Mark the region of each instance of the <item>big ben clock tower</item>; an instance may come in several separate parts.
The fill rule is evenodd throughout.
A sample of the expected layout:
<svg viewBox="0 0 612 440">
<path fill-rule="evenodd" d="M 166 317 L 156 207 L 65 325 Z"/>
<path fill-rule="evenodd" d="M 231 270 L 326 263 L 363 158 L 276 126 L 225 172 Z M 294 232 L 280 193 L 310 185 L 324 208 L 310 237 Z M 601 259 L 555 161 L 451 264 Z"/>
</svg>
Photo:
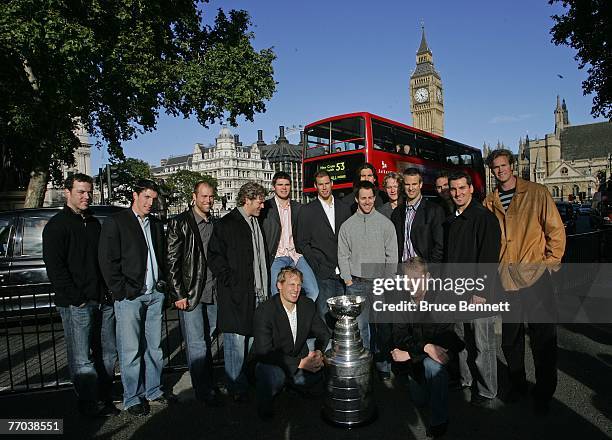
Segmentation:
<svg viewBox="0 0 612 440">
<path fill-rule="evenodd" d="M 433 55 L 427 44 L 425 36 L 424 26 L 423 25 L 421 43 L 416 55 L 416 67 L 410 79 L 410 108 L 412 116 L 412 123 L 414 127 L 442 136 L 444 135 L 444 112 L 443 91 L 441 79 L 433 64 Z"/>
</svg>

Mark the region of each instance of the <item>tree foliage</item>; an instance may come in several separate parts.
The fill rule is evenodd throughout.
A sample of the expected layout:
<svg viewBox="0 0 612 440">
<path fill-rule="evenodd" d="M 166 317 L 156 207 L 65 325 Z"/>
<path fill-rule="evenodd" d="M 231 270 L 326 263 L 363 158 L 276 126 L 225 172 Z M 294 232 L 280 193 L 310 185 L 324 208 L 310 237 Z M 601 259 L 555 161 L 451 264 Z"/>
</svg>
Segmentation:
<svg viewBox="0 0 612 440">
<path fill-rule="evenodd" d="M 133 186 L 136 181 L 141 178 L 149 179 L 153 178 L 149 164 L 139 159 L 133 158 L 128 158 L 113 165 L 113 175 L 117 175 L 113 180 L 113 187 L 116 183 L 117 187 L 112 192 L 112 196 L 109 202 L 124 205 L 129 205 L 132 201 Z"/>
<path fill-rule="evenodd" d="M 200 181 L 207 181 L 214 190 L 215 198 L 217 195 L 217 179 L 199 172 L 188 170 L 179 170 L 174 173 L 165 180 L 164 185 L 168 195 L 166 198 L 169 205 L 180 205 L 185 206 L 189 204 L 192 200 L 193 189 L 196 183 Z"/>
<path fill-rule="evenodd" d="M 575 58 L 579 65 L 579 69 L 587 68 L 588 77 L 582 84 L 584 94 L 595 94 L 591 114 L 595 116 L 602 116 L 612 120 L 612 49 L 611 45 L 612 27 L 612 10 L 609 0 L 549 0 L 550 5 L 561 1 L 564 8 L 569 8 L 564 15 L 552 15 L 555 24 L 551 30 L 553 44 L 566 45 L 578 50 Z"/>
<path fill-rule="evenodd" d="M 44 174 L 50 170 L 57 173 L 61 164 L 72 164 L 74 150 L 80 144 L 74 133 L 80 125 L 98 140 L 97 147 L 107 147 L 112 158 L 123 159 L 122 143 L 141 133 L 154 130 L 161 110 L 172 116 L 195 117 L 203 127 L 223 119 L 234 123 L 240 114 L 252 121 L 255 113 L 265 111 L 264 101 L 270 98 L 275 90 L 272 63 L 275 57 L 271 49 L 255 50 L 251 43 L 250 20 L 247 12 L 232 10 L 226 13 L 219 9 L 213 23 L 204 10 L 205 0 L 84 0 L 76 1 L 54 0 L 11 0 L 0 3 L 0 143 L 3 168 Z"/>
</svg>

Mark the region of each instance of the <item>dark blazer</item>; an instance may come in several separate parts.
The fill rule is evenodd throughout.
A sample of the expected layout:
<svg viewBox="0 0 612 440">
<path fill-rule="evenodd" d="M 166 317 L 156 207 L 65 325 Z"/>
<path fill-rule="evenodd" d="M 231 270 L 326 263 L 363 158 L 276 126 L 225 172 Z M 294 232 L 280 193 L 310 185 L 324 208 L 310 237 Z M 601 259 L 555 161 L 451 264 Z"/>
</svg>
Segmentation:
<svg viewBox="0 0 612 440">
<path fill-rule="evenodd" d="M 269 254 L 268 255 L 269 261 L 272 262 L 276 255 L 281 237 L 281 223 L 277 204 L 274 197 L 265 201 L 264 206 L 260 214 L 259 219 L 261 227 Z M 297 223 L 302 205 L 296 201 L 290 200 L 291 219 L 292 233 L 295 245 L 297 233 Z"/>
<path fill-rule="evenodd" d="M 211 239 L 208 246 L 208 264 L 217 281 L 218 322 L 217 326 L 221 332 L 241 334 L 247 336 L 252 335 L 253 314 L 255 310 L 256 299 L 253 263 L 254 255 L 251 228 L 238 209 L 234 208 L 231 212 L 222 217 L 215 225 Z M 264 239 L 264 256 L 267 254 Z"/>
<path fill-rule="evenodd" d="M 206 251 L 203 245 L 199 229 L 194 216 L 193 207 L 170 220 L 168 224 L 168 283 L 169 293 L 175 301 L 186 298 L 190 301 L 188 311 L 192 310 L 199 304 L 207 279 L 207 266 Z M 210 222 L 215 222 L 214 217 Z"/>
<path fill-rule="evenodd" d="M 106 290 L 98 264 L 98 246 L 101 227 L 99 221 L 89 213 L 84 213 L 85 217 L 75 213 L 65 205 L 62 210 L 53 216 L 45 226 L 42 236 L 43 242 L 43 259 L 45 263 L 47 274 L 55 292 L 54 303 L 61 307 L 78 306 L 89 300 L 100 302 L 105 299 Z"/>
<path fill-rule="evenodd" d="M 131 208 L 127 208 L 107 218 L 103 224 L 100 238 L 98 256 L 101 271 L 111 294 L 115 300 L 133 299 L 141 295 L 145 282 L 148 254 L 146 239 L 139 222 Z M 158 219 L 149 215 L 152 242 L 158 266 L 158 280 L 166 281 L 166 245 L 162 222 Z"/>
<path fill-rule="evenodd" d="M 301 294 L 296 305 L 297 309 L 297 327 L 296 340 L 294 344 L 288 317 L 280 298 L 280 294 L 270 298 L 259 306 L 255 312 L 254 321 L 254 336 L 253 353 L 255 361 L 280 366 L 290 378 L 296 373 L 301 359 L 307 356 L 309 351 L 306 341 L 308 337 L 316 337 L 315 348 L 323 351 L 327 346 L 330 336 L 327 327 L 318 314 L 314 302 Z"/>
<path fill-rule="evenodd" d="M 494 214 L 479 203 L 476 199 L 472 199 L 467 208 L 458 216 L 453 215 L 447 218 L 444 224 L 444 261 L 446 270 L 448 276 L 479 278 L 485 277 L 488 289 L 475 293 L 479 296 L 487 298 L 489 302 L 494 301 L 497 271 L 501 245 L 501 231 L 499 222 Z M 466 314 L 466 316 L 478 317 L 492 315 L 496 313 L 480 314 Z M 463 294 L 463 300 L 469 300 L 469 296 Z M 459 273 L 453 273 L 454 269 Z"/>
<path fill-rule="evenodd" d="M 318 279 L 327 279 L 333 276 L 338 263 L 337 256 L 337 240 L 340 227 L 345 220 L 349 218 L 351 214 L 348 206 L 334 197 L 335 227 L 335 234 L 330 224 L 318 198 L 302 207 L 298 220 L 296 248 L 303 254 Z"/>
<path fill-rule="evenodd" d="M 443 256 L 443 223 L 445 218 L 443 209 L 437 204 L 423 197 L 416 212 L 412 225 L 410 235 L 416 253 L 419 257 L 423 258 L 429 263 L 441 263 Z M 406 216 L 406 203 L 396 207 L 391 216 L 391 220 L 394 224 L 396 230 L 398 242 L 399 261 L 401 262 L 404 250 L 405 233 L 404 228 Z"/>
<path fill-rule="evenodd" d="M 443 323 L 433 322 L 425 316 L 425 312 L 421 313 L 417 312 L 420 316 L 414 316 L 412 322 L 394 323 L 392 327 L 393 348 L 398 348 L 409 353 L 411 358 L 408 362 L 394 363 L 394 369 L 399 372 L 405 371 L 421 383 L 425 380 L 423 362 L 427 355 L 423 350 L 425 346 L 430 343 L 447 349 L 448 353 L 451 358 L 456 357 L 458 353 L 464 349 L 465 345 L 454 331 L 455 323 Z"/>
</svg>

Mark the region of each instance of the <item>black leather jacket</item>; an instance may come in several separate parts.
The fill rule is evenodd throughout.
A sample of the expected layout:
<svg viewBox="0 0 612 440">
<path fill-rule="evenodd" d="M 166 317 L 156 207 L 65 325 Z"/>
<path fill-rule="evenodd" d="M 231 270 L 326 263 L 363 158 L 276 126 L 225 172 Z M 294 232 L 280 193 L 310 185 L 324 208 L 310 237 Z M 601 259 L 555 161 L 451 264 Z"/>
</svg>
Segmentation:
<svg viewBox="0 0 612 440">
<path fill-rule="evenodd" d="M 189 303 L 187 311 L 191 311 L 199 304 L 207 279 L 207 263 L 205 251 L 192 208 L 169 220 L 167 241 L 168 245 L 168 292 L 174 301 L 187 298 Z"/>
</svg>

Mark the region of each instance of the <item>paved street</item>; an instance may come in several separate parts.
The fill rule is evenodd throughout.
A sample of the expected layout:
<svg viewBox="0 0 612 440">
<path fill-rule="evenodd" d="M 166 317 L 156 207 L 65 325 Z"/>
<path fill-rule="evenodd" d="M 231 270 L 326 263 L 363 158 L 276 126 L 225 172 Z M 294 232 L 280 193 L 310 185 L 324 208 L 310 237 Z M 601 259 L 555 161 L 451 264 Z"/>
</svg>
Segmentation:
<svg viewBox="0 0 612 440">
<path fill-rule="evenodd" d="M 314 439 L 327 438 L 350 439 L 398 439 L 425 438 L 423 415 L 410 403 L 405 385 L 397 384 L 395 389 L 389 390 L 376 383 L 375 397 L 379 410 L 379 419 L 367 427 L 351 430 L 333 428 L 324 423 L 319 416 L 321 402 L 283 393 L 276 402 L 277 416 L 274 421 L 266 423 L 257 419 L 254 403 L 240 405 L 231 403 L 220 409 L 208 409 L 192 401 L 188 373 L 165 376 L 182 402 L 165 409 L 154 409 L 149 418 L 135 419 L 124 414 L 108 420 L 92 421 L 80 418 L 75 412 L 75 404 L 69 390 L 0 398 L 0 411 L 3 417 L 33 417 L 64 418 L 66 437 L 73 438 L 162 439 L 166 438 L 197 439 L 201 438 L 230 439 L 244 438 L 263 439 Z M 605 326 L 578 325 L 559 328 L 559 385 L 550 414 L 541 420 L 532 415 L 528 401 L 504 407 L 494 412 L 473 408 L 465 401 L 466 396 L 459 392 L 451 393 L 451 424 L 447 438 L 470 439 L 578 438 L 585 439 L 612 438 L 612 351 L 612 328 Z M 533 366 L 529 360 L 527 368 L 533 382 Z M 500 374 L 502 392 L 505 387 L 504 375 Z M 503 369 L 503 358 L 499 365 Z"/>
</svg>

